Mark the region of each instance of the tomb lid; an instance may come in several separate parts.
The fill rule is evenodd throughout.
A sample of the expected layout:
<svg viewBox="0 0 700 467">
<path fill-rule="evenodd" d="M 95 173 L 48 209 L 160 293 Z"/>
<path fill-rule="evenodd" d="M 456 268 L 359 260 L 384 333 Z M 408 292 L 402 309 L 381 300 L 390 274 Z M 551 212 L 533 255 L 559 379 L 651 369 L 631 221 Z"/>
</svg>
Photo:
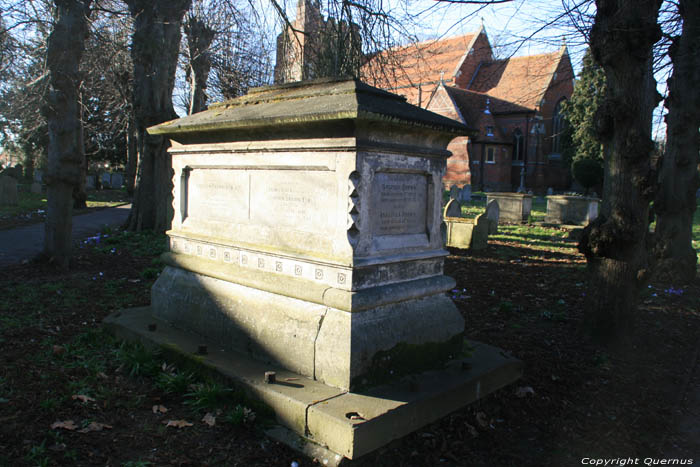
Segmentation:
<svg viewBox="0 0 700 467">
<path fill-rule="evenodd" d="M 179 134 L 202 132 L 206 133 L 230 130 L 249 130 L 290 125 L 345 120 L 383 121 L 428 128 L 443 133 L 458 135 L 471 135 L 474 131 L 462 123 L 407 103 L 405 98 L 371 86 L 356 79 L 326 78 L 322 79 L 253 88 L 246 95 L 223 102 L 211 105 L 208 110 L 148 128 L 149 134 L 173 136 Z"/>
</svg>

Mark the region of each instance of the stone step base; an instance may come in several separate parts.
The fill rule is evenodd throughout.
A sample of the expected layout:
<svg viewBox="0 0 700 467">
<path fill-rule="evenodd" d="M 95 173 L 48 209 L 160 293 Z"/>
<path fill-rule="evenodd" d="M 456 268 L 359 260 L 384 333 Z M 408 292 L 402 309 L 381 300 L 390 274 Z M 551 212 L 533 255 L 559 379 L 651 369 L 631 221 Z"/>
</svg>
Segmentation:
<svg viewBox="0 0 700 467">
<path fill-rule="evenodd" d="M 306 444 L 298 437 L 316 444 L 302 448 L 306 454 L 317 457 L 323 465 L 338 465 L 343 458 L 354 459 L 379 448 L 489 394 L 519 378 L 523 370 L 523 363 L 507 355 L 498 348 L 472 341 L 466 342 L 467 351 L 459 358 L 452 360 L 443 368 L 403 377 L 389 384 L 372 388 L 360 393 L 351 393 L 273 366 L 256 361 L 235 352 L 218 349 L 204 342 L 201 337 L 181 331 L 154 317 L 147 306 L 116 312 L 104 319 L 104 326 L 119 338 L 140 341 L 148 346 L 157 346 L 181 356 L 186 356 L 221 374 L 273 409 L 279 423 L 299 436 L 272 434 L 275 438 L 285 440 L 293 447 L 299 448 Z M 276 383 L 264 383 L 265 371 L 276 371 Z M 199 347 L 207 344 L 207 355 L 198 355 Z"/>
</svg>

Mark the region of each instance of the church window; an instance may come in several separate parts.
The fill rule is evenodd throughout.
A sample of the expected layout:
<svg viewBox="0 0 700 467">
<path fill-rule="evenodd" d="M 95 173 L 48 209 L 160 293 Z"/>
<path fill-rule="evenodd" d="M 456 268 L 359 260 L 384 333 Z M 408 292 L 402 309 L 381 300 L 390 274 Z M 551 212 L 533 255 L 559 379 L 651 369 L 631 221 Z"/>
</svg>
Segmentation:
<svg viewBox="0 0 700 467">
<path fill-rule="evenodd" d="M 567 100 L 563 98 L 556 103 L 552 119 L 552 153 L 561 153 L 561 134 L 564 128 L 563 103 Z"/>
<path fill-rule="evenodd" d="M 486 158 L 486 162 L 489 163 L 495 163 L 495 148 L 493 147 L 488 147 L 487 149 Z"/>
<path fill-rule="evenodd" d="M 513 131 L 513 161 L 524 161 L 524 141 L 522 131 L 518 128 Z"/>
</svg>

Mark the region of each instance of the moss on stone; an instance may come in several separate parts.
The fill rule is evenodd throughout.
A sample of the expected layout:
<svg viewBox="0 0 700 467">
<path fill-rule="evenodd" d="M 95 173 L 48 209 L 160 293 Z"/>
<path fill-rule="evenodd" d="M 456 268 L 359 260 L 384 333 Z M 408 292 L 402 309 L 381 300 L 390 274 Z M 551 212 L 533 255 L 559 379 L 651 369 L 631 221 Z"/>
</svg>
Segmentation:
<svg viewBox="0 0 700 467">
<path fill-rule="evenodd" d="M 377 352 L 373 357 L 371 365 L 365 373 L 353 379 L 351 386 L 351 390 L 355 391 L 390 382 L 407 375 L 419 373 L 430 370 L 443 368 L 448 361 L 454 358 L 462 356 L 464 345 L 464 337 L 461 333 L 444 342 L 429 342 L 421 344 L 411 344 L 403 342 L 386 351 Z"/>
</svg>

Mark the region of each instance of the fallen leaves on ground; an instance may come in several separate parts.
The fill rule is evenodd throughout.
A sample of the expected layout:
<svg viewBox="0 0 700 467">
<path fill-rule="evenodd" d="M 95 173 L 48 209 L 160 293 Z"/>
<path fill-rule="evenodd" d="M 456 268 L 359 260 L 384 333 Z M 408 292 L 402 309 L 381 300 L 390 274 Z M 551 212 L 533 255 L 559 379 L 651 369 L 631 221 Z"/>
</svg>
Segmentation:
<svg viewBox="0 0 700 467">
<path fill-rule="evenodd" d="M 152 410 L 153 413 L 159 414 L 163 414 L 168 412 L 170 410 L 165 407 L 166 406 L 160 405 L 153 405 Z"/>
<path fill-rule="evenodd" d="M 184 420 L 169 420 L 162 422 L 167 425 L 165 426 L 168 427 L 175 427 L 179 429 L 185 427 L 189 427 L 193 426 L 193 424 Z"/>
<path fill-rule="evenodd" d="M 91 402 L 95 402 L 95 399 L 91 397 L 85 395 L 79 394 L 75 395 L 73 395 L 70 397 L 74 400 L 79 400 L 83 403 Z"/>
<path fill-rule="evenodd" d="M 105 424 L 97 422 L 91 422 L 88 426 L 80 430 L 77 431 L 80 433 L 86 433 L 96 431 L 101 431 L 104 429 L 112 429 L 112 426 Z"/>
<path fill-rule="evenodd" d="M 77 424 L 76 426 L 73 420 L 66 420 L 64 421 L 57 421 L 55 422 L 51 425 L 51 429 L 55 429 L 60 428 L 72 431 L 77 429 Z"/>
<path fill-rule="evenodd" d="M 209 412 L 200 420 L 210 426 L 214 426 L 216 423 L 216 417 L 213 413 Z"/>
</svg>

